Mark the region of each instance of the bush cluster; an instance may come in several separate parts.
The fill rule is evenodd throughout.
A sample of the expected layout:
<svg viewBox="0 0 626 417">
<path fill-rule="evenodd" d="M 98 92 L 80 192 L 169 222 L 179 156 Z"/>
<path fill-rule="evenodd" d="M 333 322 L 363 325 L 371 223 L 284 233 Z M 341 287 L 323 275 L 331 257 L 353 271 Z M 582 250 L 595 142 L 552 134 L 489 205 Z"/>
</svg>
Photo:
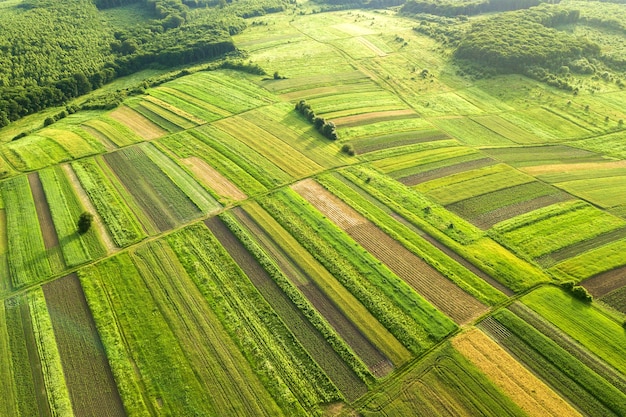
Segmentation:
<svg viewBox="0 0 626 417">
<path fill-rule="evenodd" d="M 331 140 L 337 140 L 338 138 L 335 125 L 332 121 L 328 121 L 321 117 L 316 116 L 310 105 L 305 100 L 301 100 L 295 105 L 295 109 L 308 119 L 322 135 Z"/>
<path fill-rule="evenodd" d="M 561 284 L 561 287 L 568 291 L 570 294 L 576 298 L 589 303 L 593 301 L 592 295 L 583 287 L 579 285 L 575 285 L 574 281 L 566 281 Z"/>
</svg>

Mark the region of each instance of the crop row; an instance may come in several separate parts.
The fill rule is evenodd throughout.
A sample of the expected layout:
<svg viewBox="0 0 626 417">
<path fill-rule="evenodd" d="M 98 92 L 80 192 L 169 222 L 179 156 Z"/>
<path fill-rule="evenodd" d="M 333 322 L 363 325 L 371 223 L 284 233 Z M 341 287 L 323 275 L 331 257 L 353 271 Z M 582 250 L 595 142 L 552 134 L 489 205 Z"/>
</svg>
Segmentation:
<svg viewBox="0 0 626 417">
<path fill-rule="evenodd" d="M 318 181 L 326 188 L 375 224 L 388 235 L 403 245 L 461 288 L 482 302 L 492 306 L 506 299 L 503 295 L 467 269 L 462 266 L 404 225 L 392 217 L 382 209 L 373 204 L 344 183 L 336 175 L 329 174 L 318 177 Z"/>
<path fill-rule="evenodd" d="M 7 233 L 8 241 L 12 243 L 8 247 L 9 268 L 11 273 L 12 286 L 17 288 L 47 277 L 52 273 L 45 248 L 32 194 L 26 176 L 21 176 L 2 182 L 2 193 L 6 211 Z"/>
<path fill-rule="evenodd" d="M 127 146 L 142 141 L 140 137 L 125 125 L 110 117 L 106 116 L 99 116 L 101 117 L 89 120 L 84 123 L 84 125 L 94 130 L 119 147 Z"/>
<path fill-rule="evenodd" d="M 56 166 L 40 171 L 39 175 L 44 188 L 58 237 L 65 262 L 68 267 L 75 266 L 104 255 L 105 251 L 94 227 L 90 228 L 87 232 L 82 234 L 78 233 L 76 224 L 81 213 L 85 211 L 77 197 L 72 187 L 60 166 Z"/>
<path fill-rule="evenodd" d="M 499 342 L 514 354 L 523 360 L 525 364 L 578 406 L 584 413 L 591 416 L 622 415 L 626 412 L 626 396 L 597 374 L 568 353 L 547 337 L 543 335 L 514 314 L 506 310 L 501 310 L 494 314 L 495 319 L 511 332 L 511 336 L 498 338 Z"/>
<path fill-rule="evenodd" d="M 265 375 L 278 402 L 283 405 L 290 404 L 289 412 L 301 414 L 302 406 L 306 411 L 322 403 L 338 400 L 341 396 L 334 385 L 288 329 L 280 318 L 212 234 L 202 225 L 194 225 L 168 236 L 167 240 L 174 249 L 182 264 L 227 331 L 235 341 L 259 374 Z"/>
<path fill-rule="evenodd" d="M 231 231 L 221 219 L 214 217 L 205 222 L 211 231 L 233 259 L 242 269 L 259 292 L 285 324 L 288 329 L 344 396 L 349 400 L 355 399 L 362 395 L 366 390 L 365 382 L 372 382 L 373 378 L 363 363 L 341 338 L 328 326 L 308 303 L 300 296 L 294 303 L 295 293 L 291 292 L 291 297 L 282 289 L 287 286 L 279 286 L 271 275 L 278 276 L 278 270 L 275 268 L 272 275 L 268 272 Z M 280 282 L 287 283 L 285 276 L 279 276 Z"/>
<path fill-rule="evenodd" d="M 419 353 L 431 346 L 455 328 L 454 324 L 433 307 L 369 253 L 358 246 L 352 239 L 321 215 L 290 189 L 272 195 L 272 199 L 261 199 L 261 205 L 312 254 L 330 272 L 401 342 L 413 353 Z"/>
<path fill-rule="evenodd" d="M 342 170 L 342 175 L 357 185 L 414 226 L 420 229 L 460 255 L 467 260 L 496 279 L 509 288 L 517 291 L 548 279 L 542 271 L 523 261 L 492 240 L 482 236 L 481 232 L 472 225 L 428 199 L 388 177 L 382 175 L 374 170 L 361 167 Z"/>
<path fill-rule="evenodd" d="M 257 194 L 266 190 L 265 186 L 247 171 L 248 163 L 243 166 L 240 165 L 241 156 L 234 153 L 231 154 L 232 160 L 227 156 L 231 150 L 225 149 L 227 155 L 223 154 L 218 150 L 191 134 L 192 130 L 174 135 L 169 135 L 158 142 L 180 158 L 196 157 L 200 159 L 211 166 L 222 175 L 231 181 L 244 192 L 249 195 Z"/>
<path fill-rule="evenodd" d="M 117 247 L 124 247 L 141 239 L 146 236 L 138 220 L 129 207 L 127 201 L 119 191 L 121 184 L 116 187 L 113 182 L 115 177 L 112 173 L 106 175 L 101 166 L 93 159 L 86 159 L 72 163 L 72 167 L 82 186 L 102 218 Z"/>
<path fill-rule="evenodd" d="M 561 262 L 557 264 L 550 269 L 554 275 L 563 280 L 571 280 L 580 281 L 597 275 L 626 265 L 624 254 L 626 250 L 626 239 L 622 239 L 586 252 Z"/>
<path fill-rule="evenodd" d="M 164 85 L 149 91 L 149 94 L 163 101 L 175 106 L 184 111 L 204 121 L 204 123 L 212 122 L 219 119 L 230 115 L 230 113 L 226 111 L 211 105 L 207 102 L 202 100 L 197 97 L 189 95 L 183 92 Z"/>
<path fill-rule="evenodd" d="M 405 177 L 457 162 L 457 158 L 479 155 L 481 154 L 470 148 L 459 146 L 446 146 L 441 148 L 427 149 L 408 153 L 394 157 L 375 161 L 372 165 L 384 173 L 391 174 L 392 177 L 397 178 Z"/>
<path fill-rule="evenodd" d="M 245 205 L 245 211 L 234 211 L 237 218 L 250 232 L 267 253 L 273 258 L 282 271 L 290 280 L 346 341 L 371 369 L 380 365 L 388 357 L 394 364 L 399 365 L 409 359 L 410 353 L 373 317 L 369 311 L 284 229 L 265 211 L 257 203 L 250 203 Z M 283 290 L 290 295 L 292 290 Z"/>
</svg>

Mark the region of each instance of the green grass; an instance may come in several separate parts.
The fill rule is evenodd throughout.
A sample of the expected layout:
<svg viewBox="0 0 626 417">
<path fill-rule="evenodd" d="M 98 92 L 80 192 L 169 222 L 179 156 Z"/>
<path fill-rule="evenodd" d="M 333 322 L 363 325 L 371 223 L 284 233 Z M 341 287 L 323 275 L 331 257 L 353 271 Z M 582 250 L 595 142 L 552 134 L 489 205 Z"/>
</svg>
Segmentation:
<svg viewBox="0 0 626 417">
<path fill-rule="evenodd" d="M 384 173 L 390 174 L 395 178 L 414 174 L 421 171 L 418 167 L 425 165 L 429 167 L 433 164 L 444 161 L 450 160 L 454 158 L 479 154 L 473 149 L 467 147 L 455 146 L 444 147 L 408 153 L 396 157 L 378 160 L 371 164 Z"/>
<path fill-rule="evenodd" d="M 8 234 L 7 227 L 6 210 L 2 196 L 1 187 L 0 189 L 0 276 L 2 277 L 0 280 L 0 295 L 9 292 L 11 288 L 11 282 L 8 261 Z"/>
<path fill-rule="evenodd" d="M 543 287 L 532 292 L 521 299 L 523 303 L 538 313 L 606 362 L 623 374 L 626 370 L 626 345 L 623 341 L 624 337 L 624 328 L 615 319 L 609 316 L 600 308 L 594 304 L 589 304 L 573 298 L 562 290 L 555 287 Z"/>
<path fill-rule="evenodd" d="M 488 305 L 494 305 L 504 301 L 506 297 L 473 273 L 452 259 L 407 227 L 393 218 L 385 211 L 367 200 L 336 177 L 330 174 L 326 174 L 318 177 L 318 181 L 326 188 L 375 224 L 388 235 L 399 242 L 409 250 L 437 270 L 444 276 L 478 300 Z"/>
<path fill-rule="evenodd" d="M 60 357 L 52 325 L 43 292 L 40 288 L 29 292 L 26 296 L 30 312 L 33 331 L 37 348 L 42 366 L 43 376 L 50 408 L 54 416 L 62 416 L 73 417 L 72 407 L 64 375 Z"/>
<path fill-rule="evenodd" d="M 125 104 L 134 111 L 165 131 L 171 133 L 179 132 L 184 129 L 179 125 L 170 119 L 175 119 L 175 115 L 151 103 L 147 102 L 143 102 L 138 98 L 133 98 L 125 102 Z"/>
<path fill-rule="evenodd" d="M 364 154 L 359 158 L 368 161 L 377 161 L 392 158 L 401 157 L 406 154 L 414 153 L 443 148 L 459 146 L 459 142 L 455 140 L 440 140 L 428 142 L 417 143 L 401 147 L 393 148 L 389 148 L 377 150 Z"/>
<path fill-rule="evenodd" d="M 365 417 L 384 415 L 447 415 L 452 412 L 462 415 L 476 415 L 496 417 L 505 416 L 525 416 L 526 414 L 489 379 L 462 355 L 446 343 L 400 377 L 386 384 L 366 397 L 357 404 L 358 413 Z"/>
<path fill-rule="evenodd" d="M 254 118 L 251 122 L 241 117 L 233 117 L 216 122 L 212 125 L 225 133 L 248 146 L 283 171 L 294 178 L 300 178 L 308 176 L 315 172 L 321 171 L 322 167 L 310 159 L 300 151 L 295 149 L 288 144 L 279 139 L 273 134 L 279 135 L 280 133 L 276 132 L 276 128 L 272 129 L 272 133 L 254 124 Z"/>
<path fill-rule="evenodd" d="M 148 91 L 149 94 L 163 101 L 175 106 L 196 117 L 201 119 L 205 122 L 211 122 L 230 115 L 230 113 L 224 110 L 212 106 L 208 103 L 200 99 L 170 87 L 164 86 L 159 87 Z"/>
<path fill-rule="evenodd" d="M 607 161 L 601 155 L 591 152 L 564 145 L 554 145 L 550 146 L 530 146 L 507 148 L 492 148 L 482 150 L 486 153 L 503 162 L 516 167 L 520 167 L 544 165 L 573 163 L 596 162 Z"/>
<path fill-rule="evenodd" d="M 400 341 L 413 353 L 419 353 L 432 346 L 456 328 L 454 323 L 416 293 L 403 281 L 357 244 L 344 232 L 314 209 L 292 190 L 284 190 L 272 195 L 271 199 L 260 200 L 261 205 L 287 230 L 330 272 Z"/>
<path fill-rule="evenodd" d="M 626 143 L 624 143 L 624 131 L 602 136 L 598 136 L 591 138 L 572 142 L 571 145 L 580 148 L 596 152 L 609 156 L 622 159 L 626 157 Z"/>
<path fill-rule="evenodd" d="M 172 228 L 179 224 L 201 216 L 201 211 L 167 175 L 138 147 L 131 147 L 103 156 L 106 161 L 131 195 L 136 199 L 137 203 L 146 215 L 157 228 L 162 231 Z"/>
<path fill-rule="evenodd" d="M 65 149 L 52 139 L 42 136 L 30 135 L 19 140 L 3 146 L 2 150 L 6 159 L 17 169 L 23 171 L 39 169 L 60 162 L 70 160 L 71 156 Z"/>
<path fill-rule="evenodd" d="M 39 281 L 51 275 L 52 273 L 38 220 L 34 202 L 28 181 L 26 176 L 21 176 L 2 182 L 2 195 L 6 209 L 7 233 L 9 244 L 8 251 L 9 268 L 11 273 L 12 285 L 17 288 Z"/>
<path fill-rule="evenodd" d="M 212 213 L 222 208 L 213 197 L 197 182 L 189 174 L 173 161 L 157 149 L 151 144 L 146 144 L 140 147 L 144 153 L 171 179 L 204 214 Z"/>
<path fill-rule="evenodd" d="M 301 270 L 306 271 L 306 275 L 290 276 L 291 283 L 288 289 L 295 285 L 306 285 L 313 281 L 333 303 L 338 306 L 345 315 L 361 332 L 368 339 L 386 356 L 396 365 L 400 365 L 410 358 L 410 354 L 371 314 L 358 300 L 309 253 L 283 228 L 266 212 L 257 203 L 253 202 L 245 205 L 245 210 L 265 233 L 255 233 L 254 236 L 267 252 L 272 245 L 278 245 L 287 256 L 290 261 L 296 263 Z M 260 256 L 268 257 L 265 253 L 257 250 L 251 252 Z M 292 294 L 294 290 L 290 289 L 285 293 Z M 295 281 L 298 277 L 305 281 Z M 266 240 L 266 235 L 271 241 Z"/>
<path fill-rule="evenodd" d="M 626 250 L 626 238 L 618 241 L 612 242 L 581 254 L 561 262 L 551 268 L 549 271 L 563 281 L 569 280 L 580 281 L 603 272 L 609 271 L 621 266 L 626 265 L 626 259 L 623 257 Z"/>
<path fill-rule="evenodd" d="M 159 139 L 158 143 L 166 148 L 181 158 L 185 158 L 194 156 L 201 159 L 213 167 L 225 177 L 234 183 L 240 189 L 248 195 L 254 195 L 266 191 L 266 187 L 248 172 L 246 163 L 243 167 L 238 164 L 240 160 L 239 154 L 233 153 L 227 148 L 223 149 L 232 159 L 212 147 L 208 144 L 197 138 L 189 131 Z M 208 140 L 206 136 L 196 132 L 197 135 Z"/>
<path fill-rule="evenodd" d="M 65 262 L 67 267 L 73 267 L 104 256 L 106 252 L 97 234 L 96 228 L 92 227 L 84 235 L 77 232 L 77 222 L 79 217 L 85 210 L 75 193 L 64 172 L 60 166 L 56 166 L 40 171 L 39 174 L 49 206 Z"/>
<path fill-rule="evenodd" d="M 595 416 L 602 416 L 611 415 L 618 416 L 626 414 L 626 395 L 620 391 L 591 369 L 585 365 L 550 339 L 514 314 L 507 310 L 500 310 L 493 315 L 495 319 L 513 333 L 514 337 L 498 338 L 500 343 L 519 358 L 550 385 L 580 408 L 586 415 Z"/>
<path fill-rule="evenodd" d="M 262 415 L 282 415 L 276 404 L 253 372 L 246 360 L 224 330 L 196 287 L 176 258 L 170 247 L 164 241 L 155 241 L 142 246 L 132 256 L 135 265 L 143 278 L 143 282 L 155 301 L 195 372 L 200 383 L 210 395 L 205 413 L 218 410 L 222 413 L 253 416 Z"/>
<path fill-rule="evenodd" d="M 384 90 L 369 92 L 341 94 L 335 94 L 331 96 L 311 99 L 307 101 L 315 112 L 318 115 L 328 119 L 366 113 L 382 111 L 405 109 L 406 105 L 394 95 Z"/>
<path fill-rule="evenodd" d="M 483 234 L 479 229 L 420 194 L 409 188 L 371 169 L 361 167 L 343 170 L 342 174 L 381 202 L 400 215 L 406 220 L 435 238 L 470 262 L 514 291 L 519 291 L 548 280 L 547 275 L 535 267 L 517 257 L 500 245 L 489 238 L 485 238 Z"/>
<path fill-rule="evenodd" d="M 581 201 L 571 201 L 553 205 L 521 215 L 497 224 L 492 229 L 493 235 L 504 244 L 520 253 L 533 258 L 548 254 L 565 247 L 597 236 L 624 226 L 624 220 L 609 214 Z"/>
<path fill-rule="evenodd" d="M 433 124 L 453 137 L 466 144 L 473 146 L 508 145 L 513 143 L 511 140 L 483 126 L 470 118 L 466 117 L 450 118 L 445 117 L 431 120 Z"/>
<path fill-rule="evenodd" d="M 4 302 L 0 302 L 0 373 L 3 377 L 4 382 L 0 387 L 0 394 L 4 400 L 0 402 L 0 414 L 8 416 L 19 416 L 17 398 L 17 393 L 16 380 L 13 374 L 13 370 L 11 345 L 17 342 L 10 337 L 10 331 L 9 326 L 14 323 L 9 323 L 7 313 Z"/>
<path fill-rule="evenodd" d="M 426 194 L 434 200 L 443 205 L 455 203 L 466 199 L 485 194 L 505 188 L 511 187 L 533 181 L 532 177 L 512 169 L 508 165 L 502 164 L 489 166 L 446 176 L 442 178 L 432 180 L 415 186 L 415 189 Z"/>
<path fill-rule="evenodd" d="M 179 339 L 172 330 L 164 313 L 159 310 L 159 306 L 134 265 L 129 255 L 125 253 L 84 269 L 80 273 L 83 284 L 88 280 L 90 288 L 97 288 L 97 293 L 87 289 L 86 294 L 90 304 L 98 305 L 94 317 L 98 326 L 108 328 L 107 333 L 117 339 L 120 346 L 110 346 L 111 338 L 103 337 L 106 350 L 112 349 L 117 353 L 111 360 L 114 368 L 123 369 L 126 376 L 124 388 L 120 390 L 124 402 L 131 401 L 138 409 L 156 408 L 157 404 L 138 404 L 140 396 L 148 395 L 153 399 L 160 398 L 160 412 L 172 415 L 192 415 L 197 412 L 211 410 L 210 395 L 200 383 L 189 362 Z M 146 391 L 141 393 L 132 392 L 137 389 L 137 385 L 128 383 L 138 380 L 135 375 L 128 379 L 128 367 L 135 365 L 141 376 L 141 387 Z M 102 323 L 108 315 L 115 317 L 111 323 Z M 120 361 L 130 361 L 134 362 L 116 363 Z M 104 315 L 98 311 L 106 311 Z"/>
<path fill-rule="evenodd" d="M 195 137 L 211 147 L 229 159 L 251 175 L 254 179 L 265 187 L 270 188 L 285 184 L 294 178 L 251 146 L 239 140 L 231 135 L 226 131 L 221 129 L 216 126 L 205 126 L 200 128 L 188 131 Z M 271 153 L 271 149 L 263 149 L 264 153 Z M 280 154 L 285 157 L 284 149 Z"/>
<path fill-rule="evenodd" d="M 136 217 L 126 203 L 124 198 L 117 190 L 112 181 L 111 177 L 106 175 L 95 160 L 85 159 L 72 163 L 72 168 L 76 174 L 82 186 L 102 218 L 116 245 L 122 247 L 129 245 L 136 242 L 145 237 L 145 233 Z"/>
<path fill-rule="evenodd" d="M 318 404 L 341 399 L 336 388 L 298 342 L 273 310 L 207 228 L 201 225 L 194 225 L 168 236 L 167 240 L 174 250 L 185 269 L 231 336 L 248 357 L 253 361 L 253 366 L 260 368 L 259 372 L 278 377 L 305 410 L 314 409 Z M 294 403 L 295 410 L 301 407 Z"/>
<path fill-rule="evenodd" d="M 276 142 L 274 146 L 284 148 L 294 157 L 300 153 L 317 164 L 325 168 L 329 168 L 350 163 L 353 160 L 341 152 L 339 144 L 325 138 L 318 134 L 310 123 L 297 113 L 291 104 L 287 102 L 244 113 L 241 117 L 263 130 L 270 133 L 285 144 Z"/>
<path fill-rule="evenodd" d="M 571 181 L 555 184 L 560 188 L 580 198 L 593 203 L 605 209 L 610 208 L 624 204 L 624 199 L 623 190 L 626 189 L 626 176 L 610 176 L 612 177 L 587 179 Z"/>
<path fill-rule="evenodd" d="M 127 146 L 144 140 L 141 138 L 130 129 L 123 124 L 112 118 L 107 116 L 100 116 L 100 117 L 89 120 L 83 123 L 84 125 L 93 129 L 105 137 L 119 147 Z"/>
</svg>

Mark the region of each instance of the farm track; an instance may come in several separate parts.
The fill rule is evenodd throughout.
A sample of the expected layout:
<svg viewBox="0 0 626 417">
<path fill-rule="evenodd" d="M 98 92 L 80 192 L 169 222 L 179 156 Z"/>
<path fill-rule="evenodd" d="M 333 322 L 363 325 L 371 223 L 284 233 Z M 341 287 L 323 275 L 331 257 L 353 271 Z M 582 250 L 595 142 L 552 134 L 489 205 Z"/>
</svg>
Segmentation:
<svg viewBox="0 0 626 417">
<path fill-rule="evenodd" d="M 214 217 L 204 221 L 207 226 L 243 270 L 254 285 L 267 301 L 282 318 L 287 327 L 343 394 L 350 401 L 357 399 L 367 391 L 367 387 L 345 363 L 332 348 L 319 332 L 294 305 L 268 274 L 218 217 Z"/>
<path fill-rule="evenodd" d="M 118 250 L 118 249 L 108 232 L 106 228 L 103 220 L 96 209 L 93 205 L 89 197 L 83 188 L 75 172 L 69 164 L 66 164 L 61 166 L 81 203 L 86 210 L 94 216 L 94 220 L 91 224 L 98 230 L 98 234 L 104 244 L 108 254 L 111 254 Z"/>
<path fill-rule="evenodd" d="M 306 180 L 293 185 L 292 188 L 345 231 L 369 252 L 388 266 L 392 271 L 437 308 L 450 317 L 458 324 L 465 324 L 476 318 L 488 310 L 487 307 L 462 290 L 421 259 L 386 234 L 338 198 L 312 180 Z"/>
<path fill-rule="evenodd" d="M 593 296 L 597 298 L 605 296 L 611 292 L 623 287 L 626 286 L 626 265 L 618 268 L 596 275 L 581 282 L 581 285 L 587 289 Z"/>
<path fill-rule="evenodd" d="M 496 164 L 497 162 L 491 158 L 481 158 L 444 167 L 439 168 L 397 179 L 403 184 L 409 186 L 413 186 L 432 180 L 474 169 L 482 168 Z"/>
<path fill-rule="evenodd" d="M 75 273 L 43 285 L 43 289 L 63 367 L 65 377 L 75 415 L 83 417 L 97 417 L 104 416 L 113 417 L 126 416 L 124 407 L 95 324 L 88 306 L 80 283 Z"/>
<path fill-rule="evenodd" d="M 262 227 L 244 211 L 236 207 L 233 211 L 239 221 L 251 231 L 259 243 L 268 254 L 277 264 L 281 270 L 302 293 L 315 308 L 329 323 L 363 361 L 371 372 L 377 377 L 382 377 L 393 371 L 393 366 L 389 360 L 357 327 L 345 314 L 335 302 L 327 296 L 306 270 L 299 266 L 297 261 L 284 251 L 270 234 L 265 231 Z"/>
</svg>

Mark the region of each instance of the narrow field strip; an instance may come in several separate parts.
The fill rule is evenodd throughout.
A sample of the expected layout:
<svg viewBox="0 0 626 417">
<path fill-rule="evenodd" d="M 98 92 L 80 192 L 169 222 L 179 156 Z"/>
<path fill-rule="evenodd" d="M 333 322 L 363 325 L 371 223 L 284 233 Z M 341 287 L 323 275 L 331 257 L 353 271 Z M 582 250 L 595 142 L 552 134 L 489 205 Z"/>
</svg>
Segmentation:
<svg viewBox="0 0 626 417">
<path fill-rule="evenodd" d="M 413 174 L 417 166 L 421 172 L 422 166 L 426 169 L 432 166 L 431 164 L 453 162 L 457 158 L 470 156 L 473 158 L 477 156 L 477 152 L 471 148 L 458 146 L 451 146 L 453 143 L 439 142 L 441 143 L 430 144 L 424 148 L 413 152 L 409 151 L 397 155 L 382 159 L 378 159 L 371 164 L 385 174 L 395 173 L 395 178 Z"/>
<path fill-rule="evenodd" d="M 364 394 L 367 390 L 366 386 L 353 369 L 348 366 L 319 331 L 314 327 L 278 286 L 253 256 L 246 249 L 219 218 L 215 217 L 205 221 L 207 226 L 246 274 L 252 283 L 281 318 L 287 327 L 343 394 L 348 401 L 352 401 Z"/>
<path fill-rule="evenodd" d="M 228 117 L 233 114 L 197 97 L 187 94 L 182 91 L 170 87 L 166 85 L 162 85 L 153 90 L 150 90 L 150 94 L 155 96 L 165 101 L 175 104 L 180 104 L 180 107 L 202 119 L 206 122 L 211 122 L 219 119 L 223 117 Z"/>
<path fill-rule="evenodd" d="M 101 341 L 77 276 L 73 274 L 46 284 L 42 287 L 54 332 L 73 409 L 75 416 L 100 417 L 104 409 L 110 417 L 122 417 L 126 414 Z"/>
<path fill-rule="evenodd" d="M 76 131 L 47 128 L 38 132 L 41 136 L 49 138 L 53 140 L 58 144 L 70 155 L 71 159 L 75 159 L 104 152 L 105 150 L 104 146 L 98 141 L 86 132 L 77 129 Z"/>
<path fill-rule="evenodd" d="M 463 291 L 422 260 L 409 251 L 339 199 L 331 194 L 321 186 L 311 180 L 305 180 L 291 187 L 311 204 L 344 230 L 369 252 L 385 263 L 389 268 L 429 301 L 459 324 L 466 323 L 486 311 L 487 307 Z"/>
<path fill-rule="evenodd" d="M 85 124 L 81 125 L 81 127 L 86 133 L 100 141 L 106 150 L 107 151 L 113 151 L 119 147 L 113 142 L 104 134 L 92 127 Z"/>
<path fill-rule="evenodd" d="M 400 119 L 398 120 L 413 118 L 420 118 L 413 109 L 404 109 L 402 110 L 398 110 L 366 113 L 359 115 L 342 117 L 333 119 L 333 121 L 338 128 L 344 128 L 357 126 L 361 125 Z"/>
<path fill-rule="evenodd" d="M 39 222 L 45 248 L 48 250 L 59 247 L 59 239 L 56 231 L 54 227 L 54 223 L 52 218 L 49 204 L 46 198 L 41 180 L 38 172 L 35 172 L 28 174 L 28 181 L 37 213 L 37 217 Z"/>
<path fill-rule="evenodd" d="M 542 417 L 546 415 L 561 416 L 582 416 L 578 412 L 541 381 L 531 373 L 486 335 L 478 329 L 473 329 L 452 339 L 452 345 L 483 372 L 530 416 Z"/>
<path fill-rule="evenodd" d="M 247 195 L 227 178 L 210 165 L 200 158 L 191 156 L 182 160 L 181 161 L 197 178 L 203 182 L 205 186 L 211 189 L 217 194 L 233 201 L 239 201 L 247 199 Z"/>
<path fill-rule="evenodd" d="M 7 251 L 12 288 L 18 288 L 36 282 L 50 276 L 52 271 L 38 219 L 38 215 L 32 193 L 26 176 L 21 176 L 2 182 L 1 187 L 2 195 L 6 213 L 6 220 L 7 240 L 10 244 Z"/>
<path fill-rule="evenodd" d="M 218 128 L 241 141 L 249 146 L 279 167 L 284 171 L 295 178 L 301 178 L 322 170 L 322 167 L 297 150 L 286 144 L 272 134 L 264 130 L 258 126 L 242 118 L 234 117 L 215 122 L 214 125 Z"/>
<path fill-rule="evenodd" d="M 19 372 L 19 366 L 14 366 L 12 362 L 15 353 L 11 351 L 11 347 L 16 341 L 11 339 L 9 335 L 10 330 L 9 326 L 15 323 L 10 323 L 6 313 L 5 302 L 0 302 L 0 354 L 0 375 L 3 375 L 3 384 L 0 385 L 0 393 L 2 400 L 0 403 L 0 415 L 9 416 L 19 416 L 19 405 L 17 399 L 17 387 L 18 379 L 13 375 L 14 369 Z"/>
<path fill-rule="evenodd" d="M 607 274 L 605 277 L 611 281 L 614 279 L 614 273 L 619 275 L 619 273 L 626 264 L 626 260 L 624 256 L 626 249 L 626 238 L 586 252 L 557 264 L 550 269 L 551 272 L 562 280 L 568 280 L 581 281 L 602 274 Z"/>
<path fill-rule="evenodd" d="M 71 155 L 60 145 L 55 140 L 48 138 L 34 135 L 30 135 L 17 141 L 13 141 L 3 146 L 2 151 L 6 159 L 19 171 L 29 171 L 38 169 L 72 159 Z"/>
<path fill-rule="evenodd" d="M 432 130 L 419 130 L 396 133 L 386 134 L 379 136 L 366 137 L 353 139 L 350 143 L 354 146 L 356 153 L 360 155 L 391 148 L 397 148 L 424 142 L 432 142 L 442 140 L 451 139 L 446 133 L 434 129 Z"/>
<path fill-rule="evenodd" d="M 83 128 L 87 127 L 92 129 L 97 132 L 107 140 L 112 143 L 117 147 L 127 146 L 142 141 L 143 139 L 127 126 L 114 118 L 107 116 L 100 116 L 99 118 L 91 119 L 83 123 Z"/>
<path fill-rule="evenodd" d="M 406 186 L 414 186 L 429 181 L 455 174 L 475 169 L 478 169 L 491 166 L 497 162 L 490 158 L 478 158 L 430 170 L 397 179 Z M 392 177 L 396 177 L 397 173 L 392 173 Z"/>
<path fill-rule="evenodd" d="M 167 134 L 167 131 L 158 126 L 128 106 L 122 105 L 108 115 L 113 119 L 123 124 L 140 137 L 146 140 L 151 140 Z"/>
<path fill-rule="evenodd" d="M 200 125 L 206 123 L 207 121 L 187 112 L 183 109 L 176 106 L 170 103 L 152 95 L 153 94 L 149 94 L 143 97 L 144 101 L 147 101 L 165 110 L 166 110 L 174 115 L 173 119 L 177 122 L 182 122 L 181 127 L 186 128 L 184 129 L 190 128 L 196 125 Z M 185 124 L 184 120 L 189 121 Z"/>
<path fill-rule="evenodd" d="M 183 130 L 192 128 L 205 122 L 196 118 L 154 97 L 147 95 L 149 96 L 143 96 L 136 109 L 141 112 L 145 109 L 159 117 L 154 119 L 148 116 L 150 113 L 143 114 L 145 115 L 158 124 L 170 131 L 175 131 L 177 130 L 171 130 L 170 124 L 174 125 Z M 162 118 L 169 123 L 167 124 L 162 124 L 158 121 Z"/>
<path fill-rule="evenodd" d="M 282 94 L 283 98 L 290 100 L 302 98 L 301 93 L 316 88 L 325 87 L 329 85 L 334 86 L 339 86 L 364 83 L 370 84 L 369 78 L 359 70 L 350 71 L 330 74 L 321 74 L 305 76 L 280 80 L 274 80 L 264 83 L 264 87 L 270 91 Z"/>
<path fill-rule="evenodd" d="M 156 241 L 142 246 L 131 256 L 142 277 L 144 283 L 154 298 L 169 326 L 179 342 L 184 353 L 203 387 L 208 391 L 211 409 L 231 415 L 252 416 L 267 416 L 282 415 L 277 406 L 250 367 L 246 360 L 227 334 L 179 262 L 168 244 L 162 241 Z"/>
<path fill-rule="evenodd" d="M 391 371 L 393 367 L 389 360 L 397 367 L 410 358 L 410 353 L 368 312 L 366 308 L 307 252 L 282 227 L 257 205 L 253 203 L 246 205 L 245 210 L 236 209 L 232 212 L 236 217 L 250 232 L 268 255 L 272 258 L 283 273 L 363 360 L 374 374 L 379 377 Z"/>
<path fill-rule="evenodd" d="M 150 103 L 137 101 L 133 103 L 131 102 L 127 103 L 129 107 L 139 114 L 165 131 L 169 133 L 174 133 L 184 129 L 176 123 L 170 121 L 167 117 L 173 118 L 172 115 L 155 106 Z"/>
</svg>

